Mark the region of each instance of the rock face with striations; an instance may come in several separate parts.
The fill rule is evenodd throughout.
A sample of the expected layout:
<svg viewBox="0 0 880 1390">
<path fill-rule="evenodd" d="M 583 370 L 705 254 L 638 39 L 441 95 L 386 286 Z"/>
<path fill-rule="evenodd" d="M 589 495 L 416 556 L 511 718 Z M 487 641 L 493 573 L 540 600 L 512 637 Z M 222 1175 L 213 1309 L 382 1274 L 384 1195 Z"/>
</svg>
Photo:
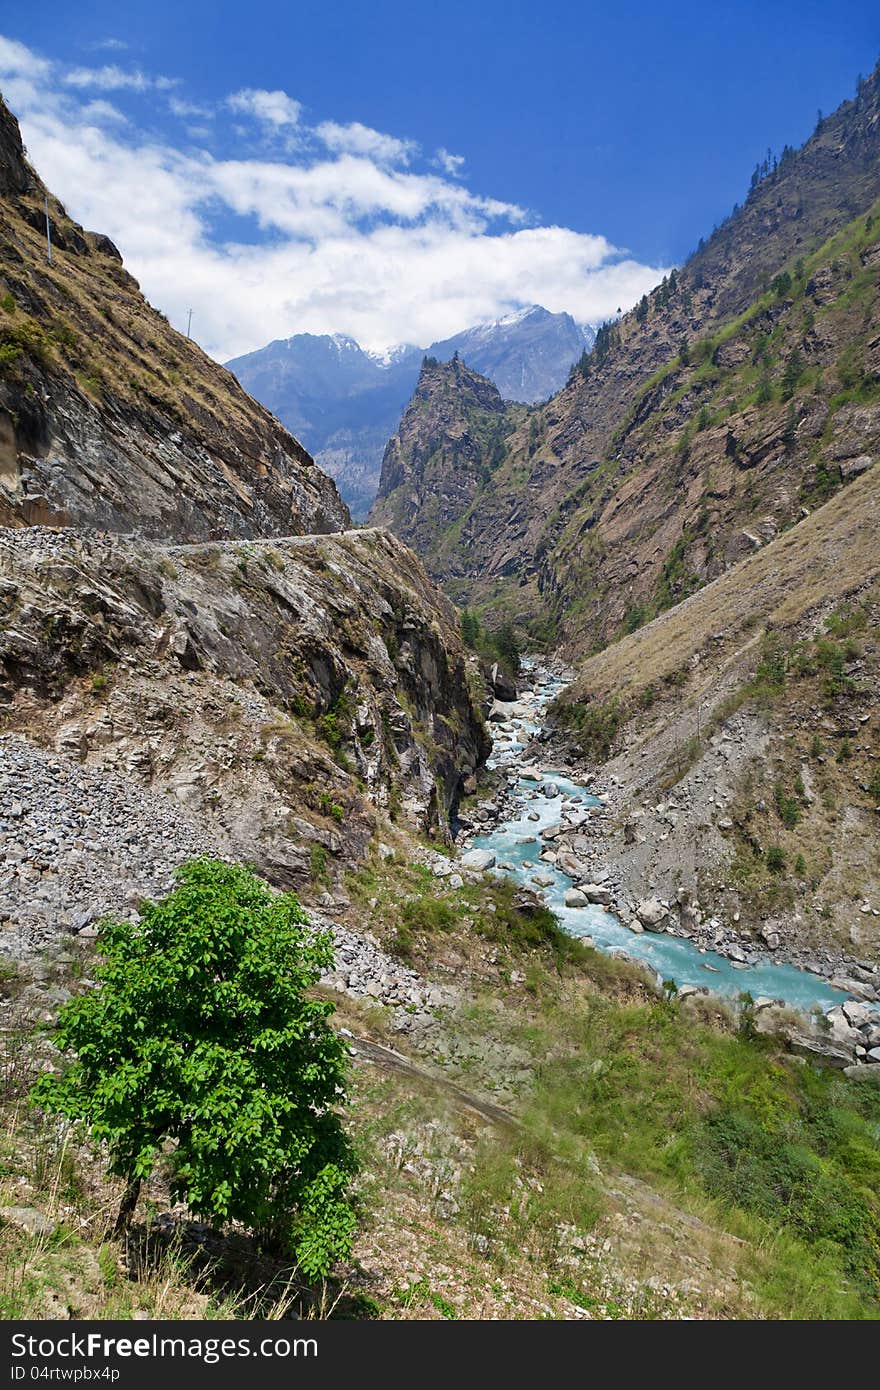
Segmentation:
<svg viewBox="0 0 880 1390">
<path fill-rule="evenodd" d="M 40 528 L 0 529 L 0 703 L 5 731 L 35 738 L 45 748 L 179 803 L 223 852 L 258 866 L 271 882 L 299 887 L 329 883 L 361 859 L 382 814 L 412 829 L 444 839 L 465 781 L 490 750 L 485 727 L 469 691 L 468 659 L 457 635 L 454 609 L 438 592 L 411 551 L 386 533 L 369 530 L 278 540 L 177 545 Z M 9 765 L 0 746 L 0 777 Z M 8 785 L 5 800 L 15 802 L 15 785 Z"/>
<path fill-rule="evenodd" d="M 109 238 L 83 231 L 49 195 L 54 259 L 47 263 L 43 184 L 25 160 L 17 122 L 0 99 L 0 524 L 90 525 L 102 529 L 181 539 L 338 531 L 349 523 L 348 513 L 334 486 L 287 430 L 242 390 L 233 376 L 209 358 L 146 302 Z"/>
</svg>

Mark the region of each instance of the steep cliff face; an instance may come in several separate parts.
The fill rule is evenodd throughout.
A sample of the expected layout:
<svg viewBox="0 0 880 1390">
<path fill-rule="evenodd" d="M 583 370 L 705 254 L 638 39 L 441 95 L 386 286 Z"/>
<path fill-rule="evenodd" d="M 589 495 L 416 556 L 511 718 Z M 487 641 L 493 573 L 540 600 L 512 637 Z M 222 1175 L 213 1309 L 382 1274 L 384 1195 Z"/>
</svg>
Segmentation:
<svg viewBox="0 0 880 1390">
<path fill-rule="evenodd" d="M 83 231 L 49 194 L 53 263 L 47 263 L 44 199 L 48 193 L 25 159 L 16 120 L 0 100 L 0 524 L 45 523 L 75 525 L 179 539 L 336 531 L 348 524 L 348 513 L 332 482 L 320 472 L 303 448 L 221 368 L 147 303 L 108 238 Z"/>
<path fill-rule="evenodd" d="M 369 517 L 374 524 L 386 526 L 414 547 L 432 574 L 455 574 L 455 560 L 446 556 L 448 530 L 467 509 L 504 454 L 505 439 L 525 413 L 523 408 L 504 401 L 494 384 L 467 367 L 457 356 L 446 364 L 426 357 L 413 396 L 404 413 L 398 431 L 390 440 L 384 454 L 378 495 Z"/>
<path fill-rule="evenodd" d="M 556 540 L 541 562 L 537 581 L 569 649 L 577 653 L 638 626 L 675 604 L 794 524 L 880 460 L 880 202 L 869 215 L 858 218 L 813 255 L 799 258 L 754 304 L 720 330 L 694 342 L 642 388 L 614 436 L 605 458 L 585 477 L 568 517 L 559 516 Z"/>
<path fill-rule="evenodd" d="M 144 301 L 111 243 L 76 226 L 50 196 L 53 262 L 45 254 L 44 188 L 25 162 L 16 121 L 0 106 L 0 728 L 114 778 L 118 793 L 136 806 L 138 794 L 174 798 L 199 829 L 195 842 L 210 844 L 313 897 L 342 887 L 342 873 L 362 859 L 373 836 L 404 831 L 444 838 L 462 788 L 490 748 L 478 706 L 479 676 L 460 644 L 454 611 L 404 544 L 378 531 L 343 531 L 350 518 L 333 485 L 281 425 Z M 0 751 L 14 781 L 41 750 L 12 739 Z M 80 866 L 51 862 L 49 874 L 75 873 L 110 850 L 98 840 L 76 853 Z M 25 877 L 45 871 L 25 847 Z"/>
<path fill-rule="evenodd" d="M 365 530 L 324 537 L 177 546 L 125 538 L 79 536 L 70 530 L 23 528 L 0 533 L 0 727 L 179 800 L 237 858 L 257 864 L 273 881 L 320 889 L 360 859 L 378 824 L 398 820 L 402 827 L 443 839 L 465 780 L 485 757 L 490 745 L 469 685 L 475 677 L 457 635 L 455 615 L 410 551 L 385 533 Z"/>
<path fill-rule="evenodd" d="M 747 200 L 686 264 L 601 337 L 563 391 L 509 437 L 502 460 L 442 538 L 421 541 L 447 557 L 439 572 L 456 596 L 483 603 L 503 593 L 524 615 L 551 614 L 560 635 L 581 650 L 610 636 L 634 609 L 663 600 L 664 568 L 674 597 L 681 597 L 679 546 L 691 551 L 684 566 L 699 582 L 742 554 L 767 514 L 769 532 L 790 522 L 827 484 L 808 477 L 865 431 L 864 452 L 871 453 L 874 426 L 854 418 L 847 406 L 870 405 L 876 334 L 876 210 L 867 222 L 880 192 L 880 78 L 876 72 L 798 151 L 790 151 L 760 175 Z M 775 472 L 755 489 L 731 460 L 735 449 L 742 465 L 763 455 Z M 805 400 L 822 375 L 815 408 Z M 702 554 L 690 536 L 700 524 Z M 797 353 L 806 366 L 797 380 Z"/>
</svg>

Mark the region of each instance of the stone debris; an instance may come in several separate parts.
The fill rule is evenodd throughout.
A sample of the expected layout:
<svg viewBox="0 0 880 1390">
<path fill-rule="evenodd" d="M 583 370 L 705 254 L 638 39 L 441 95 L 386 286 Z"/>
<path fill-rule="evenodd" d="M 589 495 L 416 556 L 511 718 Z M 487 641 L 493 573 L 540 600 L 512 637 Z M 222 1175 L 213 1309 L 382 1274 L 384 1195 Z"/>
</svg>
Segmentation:
<svg viewBox="0 0 880 1390">
<path fill-rule="evenodd" d="M 202 855 L 224 857 L 217 843 L 176 803 L 109 772 L 94 770 L 42 749 L 16 734 L 0 736 L 0 949 L 19 958 L 52 944 L 62 933 L 95 935 L 94 924 L 107 914 L 133 918 L 141 901 L 167 892 L 173 883 L 173 871 L 183 862 Z"/>
<path fill-rule="evenodd" d="M 18 960 L 33 959 L 39 952 L 58 950 L 70 939 L 92 944 L 103 916 L 136 919 L 140 904 L 172 889 L 174 870 L 186 861 L 202 855 L 229 859 L 219 844 L 178 804 L 109 772 L 82 766 L 14 734 L 0 737 L 0 951 Z M 381 951 L 371 940 L 311 912 L 314 926 L 332 931 L 337 958 L 324 982 L 353 996 L 370 999 L 395 1010 L 397 1031 L 412 1031 L 432 1019 L 436 1007 L 452 996 Z M 446 859 L 454 881 L 454 866 Z"/>
</svg>

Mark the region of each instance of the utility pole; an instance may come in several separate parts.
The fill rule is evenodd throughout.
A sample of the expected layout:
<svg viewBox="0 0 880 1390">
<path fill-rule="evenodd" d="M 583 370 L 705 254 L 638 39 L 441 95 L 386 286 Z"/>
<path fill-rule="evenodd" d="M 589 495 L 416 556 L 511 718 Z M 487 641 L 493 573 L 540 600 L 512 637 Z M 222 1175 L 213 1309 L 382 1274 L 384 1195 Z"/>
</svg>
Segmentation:
<svg viewBox="0 0 880 1390">
<path fill-rule="evenodd" d="M 48 198 L 47 194 L 44 201 L 45 207 L 46 234 L 47 240 L 47 260 L 49 265 L 52 265 L 51 227 L 50 224 Z"/>
<path fill-rule="evenodd" d="M 188 312 L 188 320 L 187 333 L 186 335 L 189 340 L 191 337 L 191 326 L 193 311 L 191 307 Z"/>
</svg>

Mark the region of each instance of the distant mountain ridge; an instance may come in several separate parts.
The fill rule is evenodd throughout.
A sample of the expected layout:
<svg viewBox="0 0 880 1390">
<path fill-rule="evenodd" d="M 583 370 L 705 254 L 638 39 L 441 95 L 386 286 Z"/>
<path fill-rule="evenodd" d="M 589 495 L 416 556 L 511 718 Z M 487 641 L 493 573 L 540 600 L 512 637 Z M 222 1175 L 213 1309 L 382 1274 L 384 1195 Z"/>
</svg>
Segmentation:
<svg viewBox="0 0 880 1390">
<path fill-rule="evenodd" d="M 591 347 L 596 334 L 591 326 L 578 324 L 570 315 L 530 306 L 489 323 L 482 324 L 424 348 L 404 343 L 384 354 L 368 352 L 349 336 L 298 334 L 232 360 L 226 364 L 243 386 L 304 442 L 324 471 L 334 478 L 356 519 L 364 518 L 376 495 L 384 450 L 417 383 L 424 355 L 448 362 L 456 353 L 472 368 L 492 381 L 504 399 L 530 404 L 546 399 L 561 387 L 584 347 Z"/>
</svg>

